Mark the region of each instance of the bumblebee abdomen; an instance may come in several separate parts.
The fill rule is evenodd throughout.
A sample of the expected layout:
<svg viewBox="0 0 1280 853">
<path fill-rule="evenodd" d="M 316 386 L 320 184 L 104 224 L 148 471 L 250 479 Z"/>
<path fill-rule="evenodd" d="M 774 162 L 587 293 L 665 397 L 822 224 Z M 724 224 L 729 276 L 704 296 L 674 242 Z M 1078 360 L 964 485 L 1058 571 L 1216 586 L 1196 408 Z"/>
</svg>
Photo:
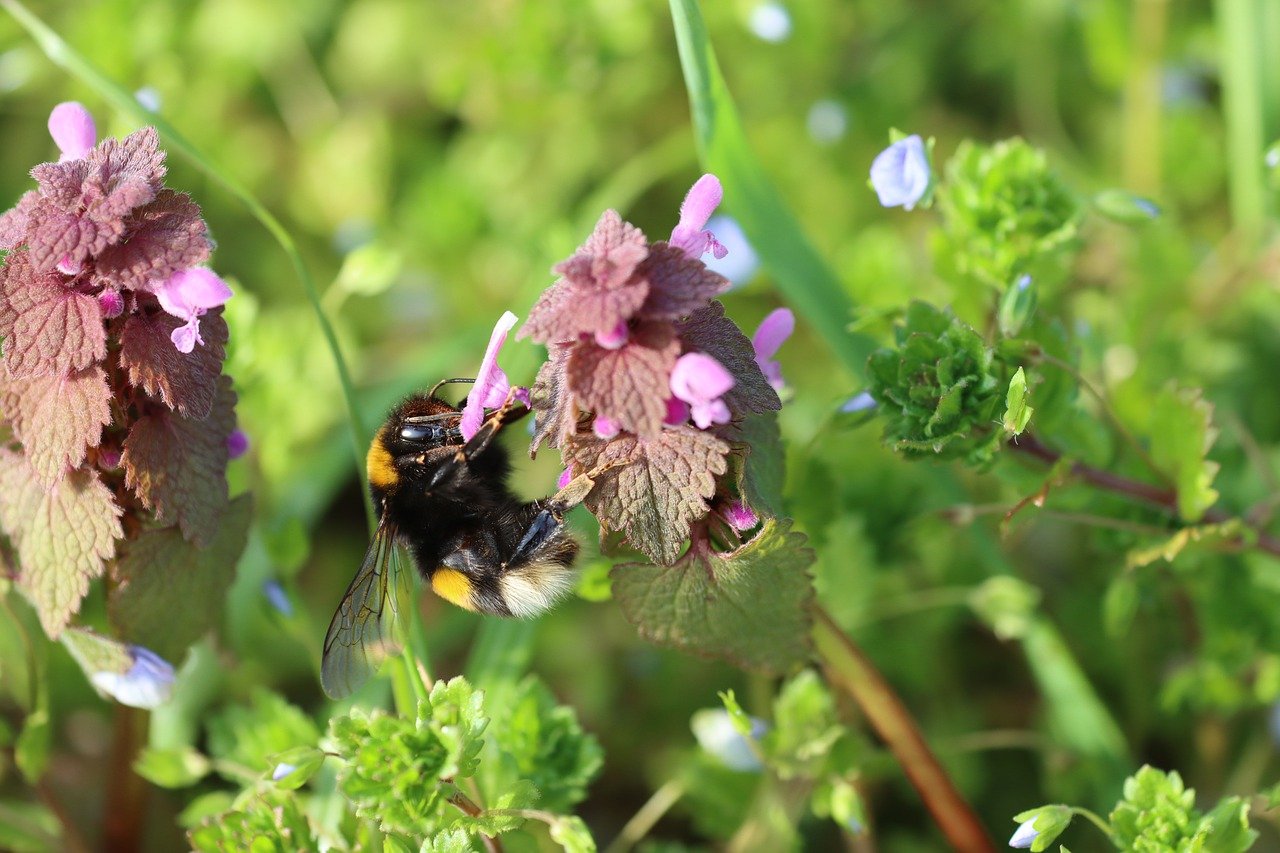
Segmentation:
<svg viewBox="0 0 1280 853">
<path fill-rule="evenodd" d="M 385 424 L 376 434 L 370 445 L 366 460 L 367 477 L 371 486 L 384 490 L 391 489 L 397 484 L 399 477 L 392 454 L 387 448 L 385 442 L 386 428 Z"/>
</svg>

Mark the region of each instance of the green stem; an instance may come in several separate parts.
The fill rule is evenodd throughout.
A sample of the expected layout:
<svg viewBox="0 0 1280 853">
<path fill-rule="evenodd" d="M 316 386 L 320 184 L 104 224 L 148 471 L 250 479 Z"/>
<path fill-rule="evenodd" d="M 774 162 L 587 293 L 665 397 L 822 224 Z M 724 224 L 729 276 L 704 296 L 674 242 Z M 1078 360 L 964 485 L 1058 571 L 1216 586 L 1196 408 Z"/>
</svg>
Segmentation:
<svg viewBox="0 0 1280 853">
<path fill-rule="evenodd" d="M 239 200 L 276 240 L 288 258 L 316 316 L 336 369 L 346 408 L 347 423 L 358 473 L 363 476 L 366 432 L 356 404 L 351 376 L 332 325 L 322 307 L 316 286 L 292 238 L 277 218 L 261 204 L 251 192 L 229 174 L 217 167 L 164 118 L 142 106 L 133 95 L 110 78 L 73 48 L 19 0 L 0 0 L 0 4 L 34 39 L 49 59 L 89 86 L 121 112 L 156 128 L 171 149 L 177 150 L 205 174 Z M 371 496 L 362 489 L 369 531 L 373 533 L 376 523 Z"/>
<path fill-rule="evenodd" d="M 1228 182 L 1233 223 L 1248 243 L 1257 238 L 1265 215 L 1265 184 L 1263 180 L 1263 134 L 1261 64 L 1258 27 L 1260 22 L 1254 0 L 1216 0 L 1215 13 L 1217 21 L 1224 109 L 1227 135 Z"/>
<path fill-rule="evenodd" d="M 1126 188 L 1136 192 L 1158 196 L 1161 184 L 1161 79 L 1168 6 L 1168 0 L 1133 0 L 1132 20 L 1131 61 L 1125 89 L 1123 174 Z"/>
<path fill-rule="evenodd" d="M 1072 807 L 1070 812 L 1085 818 L 1091 822 L 1103 832 L 1110 841 L 1114 839 L 1113 833 L 1108 823 L 1093 811 L 1082 807 Z"/>
<path fill-rule="evenodd" d="M 606 849 L 604 853 L 626 853 L 647 835 L 657 823 L 683 796 L 686 790 L 684 782 L 678 778 L 666 783 L 655 792 L 627 822 L 617 836 Z"/>
<path fill-rule="evenodd" d="M 816 649 L 831 683 L 848 693 L 857 703 L 882 740 L 887 744 L 953 849 L 967 853 L 995 850 L 974 812 L 962 796 L 927 744 L 910 713 L 888 683 L 862 651 L 848 638 L 821 607 L 815 607 L 813 636 Z"/>
</svg>

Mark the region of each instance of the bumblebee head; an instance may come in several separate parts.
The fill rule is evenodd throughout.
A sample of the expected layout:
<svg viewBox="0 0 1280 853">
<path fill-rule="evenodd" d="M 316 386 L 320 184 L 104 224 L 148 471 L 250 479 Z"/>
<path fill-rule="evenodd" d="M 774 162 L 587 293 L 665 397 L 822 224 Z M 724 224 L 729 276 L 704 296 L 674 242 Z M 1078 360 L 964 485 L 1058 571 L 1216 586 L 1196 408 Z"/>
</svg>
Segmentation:
<svg viewBox="0 0 1280 853">
<path fill-rule="evenodd" d="M 432 396 L 411 398 L 394 410 L 372 440 L 366 461 L 368 481 L 375 490 L 391 490 L 407 479 L 412 479 L 422 471 L 431 457 L 439 455 L 438 451 L 443 448 L 461 445 L 463 441 L 459 428 L 460 414 L 458 409 Z"/>
</svg>

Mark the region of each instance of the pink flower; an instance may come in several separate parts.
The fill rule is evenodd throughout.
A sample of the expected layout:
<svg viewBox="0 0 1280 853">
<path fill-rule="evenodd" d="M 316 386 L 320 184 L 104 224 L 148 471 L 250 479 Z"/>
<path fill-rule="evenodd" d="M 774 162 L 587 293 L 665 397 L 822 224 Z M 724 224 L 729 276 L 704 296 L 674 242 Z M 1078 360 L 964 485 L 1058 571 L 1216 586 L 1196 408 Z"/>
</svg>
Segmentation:
<svg viewBox="0 0 1280 853">
<path fill-rule="evenodd" d="M 494 328 L 474 384 L 467 398 L 460 423 L 460 430 L 464 440 L 469 440 L 482 425 L 485 408 L 493 408 L 503 405 L 510 391 L 510 384 L 506 375 L 497 364 L 497 355 L 504 344 L 508 333 L 514 326 L 519 318 L 508 310 L 500 318 Z"/>
<path fill-rule="evenodd" d="M 237 427 L 227 436 L 226 443 L 229 459 L 233 460 L 242 457 L 247 451 L 250 443 L 247 434 Z"/>
<path fill-rule="evenodd" d="M 124 300 L 122 296 L 118 291 L 112 290 L 105 290 L 97 296 L 99 304 L 105 319 L 113 319 L 120 316 L 123 312 L 124 308 Z"/>
<path fill-rule="evenodd" d="M 693 421 L 701 429 L 705 429 L 716 423 L 727 423 L 731 416 L 727 406 L 720 397 L 734 387 L 735 381 L 730 373 L 714 358 L 704 353 L 692 352 L 681 356 L 677 361 L 670 376 L 670 388 L 675 397 L 689 404 Z"/>
<path fill-rule="evenodd" d="M 48 129 L 61 154 L 59 162 L 84 159 L 96 143 L 96 128 L 93 118 L 84 106 L 77 102 L 63 102 L 54 107 L 48 120 Z"/>
<path fill-rule="evenodd" d="M 667 405 L 667 415 L 663 422 L 668 425 L 677 425 L 685 423 L 690 419 L 690 406 L 685 402 L 675 397 L 671 397 L 666 401 Z"/>
<path fill-rule="evenodd" d="M 199 333 L 199 318 L 208 310 L 221 306 L 233 295 L 228 285 L 211 270 L 205 267 L 193 267 L 175 272 L 155 290 L 161 306 L 167 313 L 186 321 L 185 325 L 173 330 L 171 340 L 179 352 L 191 353 L 196 345 L 204 343 Z"/>
<path fill-rule="evenodd" d="M 795 319 L 793 314 L 788 308 L 779 308 L 770 313 L 760 324 L 753 337 L 752 342 L 757 364 L 774 389 L 780 391 L 786 386 L 782 376 L 780 364 L 772 358 L 794 331 Z"/>
<path fill-rule="evenodd" d="M 593 432 L 599 438 L 605 440 L 611 439 L 617 436 L 620 430 L 617 424 L 612 419 L 598 415 L 594 418 L 593 425 Z"/>
<path fill-rule="evenodd" d="M 558 477 L 556 483 L 558 489 L 563 489 L 572 481 L 573 477 L 572 472 L 570 468 L 566 468 Z"/>
<path fill-rule="evenodd" d="M 745 502 L 738 500 L 721 509 L 720 514 L 733 529 L 740 532 L 751 530 L 759 523 L 759 517 Z"/>
<path fill-rule="evenodd" d="M 727 253 L 726 248 L 718 242 L 710 231 L 705 229 L 706 223 L 721 201 L 723 193 L 720 182 L 714 175 L 705 174 L 693 185 L 681 205 L 679 222 L 672 232 L 669 243 L 683 250 L 692 258 L 699 259 L 709 250 L 717 258 L 723 258 Z"/>
<path fill-rule="evenodd" d="M 607 333 L 596 333 L 594 337 L 597 344 L 604 349 L 613 350 L 619 349 L 626 344 L 629 337 L 629 329 L 626 321 L 620 321 L 614 329 Z"/>
</svg>

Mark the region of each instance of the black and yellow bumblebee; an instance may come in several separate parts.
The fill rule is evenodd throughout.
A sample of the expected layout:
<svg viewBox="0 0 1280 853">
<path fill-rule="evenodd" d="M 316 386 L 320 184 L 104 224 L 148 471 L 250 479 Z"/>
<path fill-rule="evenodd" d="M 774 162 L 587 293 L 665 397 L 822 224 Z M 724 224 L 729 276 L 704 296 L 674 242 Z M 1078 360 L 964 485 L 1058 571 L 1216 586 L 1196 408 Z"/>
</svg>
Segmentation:
<svg viewBox="0 0 1280 853">
<path fill-rule="evenodd" d="M 436 395 L 443 384 L 470 380 L 442 380 L 429 393 L 411 396 L 393 410 L 372 441 L 367 458 L 368 484 L 379 523 L 363 561 L 332 618 L 324 643 L 321 679 L 326 694 L 337 699 L 357 689 L 387 657 L 399 652 L 393 624 L 398 603 L 409 601 L 407 573 L 399 570 L 398 545 L 407 548 L 422 575 L 439 596 L 465 609 L 490 615 L 526 617 L 545 611 L 572 588 L 575 580 L 573 565 L 579 545 L 566 529 L 562 518 L 569 504 L 555 497 L 525 503 L 507 487 L 510 465 L 506 451 L 494 440 L 502 428 L 528 414 L 529 409 L 512 399 L 492 413 L 468 441 L 460 431 L 461 410 Z"/>
</svg>

